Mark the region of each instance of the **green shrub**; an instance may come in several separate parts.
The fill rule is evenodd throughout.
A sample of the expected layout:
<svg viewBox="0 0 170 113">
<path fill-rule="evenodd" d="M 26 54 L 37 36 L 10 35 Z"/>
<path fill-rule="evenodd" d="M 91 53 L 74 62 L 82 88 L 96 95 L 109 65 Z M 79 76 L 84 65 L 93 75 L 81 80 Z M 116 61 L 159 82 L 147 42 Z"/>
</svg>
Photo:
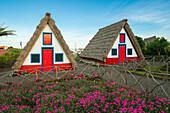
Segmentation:
<svg viewBox="0 0 170 113">
<path fill-rule="evenodd" d="M 167 70 L 167 65 L 163 65 L 165 66 L 160 66 L 160 70 L 165 71 Z M 170 64 L 168 67 L 168 73 L 170 73 Z"/>
<path fill-rule="evenodd" d="M 11 55 L 7 52 L 3 54 L 5 55 L 4 56 L 10 57 L 8 56 Z"/>
<path fill-rule="evenodd" d="M 7 64 L 8 62 L 8 57 L 4 55 L 2 56 L 0 56 L 0 64 Z"/>
</svg>

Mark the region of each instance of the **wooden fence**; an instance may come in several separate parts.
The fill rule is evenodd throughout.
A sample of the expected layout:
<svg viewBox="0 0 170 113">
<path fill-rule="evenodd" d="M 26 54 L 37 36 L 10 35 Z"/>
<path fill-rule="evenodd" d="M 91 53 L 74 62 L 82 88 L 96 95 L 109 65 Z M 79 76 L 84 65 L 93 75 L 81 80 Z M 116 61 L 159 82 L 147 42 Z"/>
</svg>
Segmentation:
<svg viewBox="0 0 170 113">
<path fill-rule="evenodd" d="M 133 61 L 133 60 L 125 64 L 113 65 L 104 65 L 98 64 L 91 62 L 77 61 L 78 65 L 75 69 L 71 68 L 70 70 L 63 70 L 61 65 L 60 67 L 56 66 L 54 67 L 50 70 L 46 72 L 42 73 L 40 73 L 41 68 L 48 68 L 46 67 L 34 68 L 32 72 L 27 74 L 26 73 L 22 75 L 18 76 L 11 76 L 15 73 L 12 71 L 0 73 L 0 84 L 4 84 L 8 82 L 15 83 L 22 82 L 20 83 L 34 81 L 39 78 L 43 79 L 44 80 L 51 80 L 58 79 L 66 75 L 72 74 L 75 76 L 80 73 L 84 73 L 84 75 L 91 74 L 96 74 L 106 80 L 113 80 L 118 83 L 125 85 L 130 88 L 135 88 L 142 91 L 146 93 L 152 93 L 153 95 L 157 95 L 163 97 L 170 98 L 170 78 L 169 69 L 170 61 L 170 57 L 166 59 L 164 58 L 160 58 L 160 60 L 154 60 L 157 58 L 153 57 L 148 60 L 143 60 L 139 62 Z M 159 66 L 161 66 L 159 65 L 166 67 L 166 71 L 162 71 Z M 143 72 L 142 74 L 138 73 L 137 73 L 139 69 Z M 27 70 L 21 70 L 24 71 L 29 71 Z M 53 71 L 53 70 L 58 70 L 54 72 Z"/>
</svg>

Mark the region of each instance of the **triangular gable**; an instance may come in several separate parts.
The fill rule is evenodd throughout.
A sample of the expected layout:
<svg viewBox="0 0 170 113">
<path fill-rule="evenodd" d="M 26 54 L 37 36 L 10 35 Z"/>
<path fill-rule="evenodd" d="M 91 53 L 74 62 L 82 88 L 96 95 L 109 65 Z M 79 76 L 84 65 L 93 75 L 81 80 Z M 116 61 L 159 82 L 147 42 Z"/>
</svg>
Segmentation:
<svg viewBox="0 0 170 113">
<path fill-rule="evenodd" d="M 59 42 L 64 51 L 65 52 L 73 67 L 73 68 L 77 66 L 77 65 L 68 46 L 63 38 L 63 36 L 62 36 L 60 31 L 55 24 L 55 21 L 50 17 L 50 13 L 46 13 L 46 16 L 41 20 L 39 25 L 36 28 L 36 30 L 30 40 L 21 52 L 19 58 L 18 56 L 17 60 L 13 66 L 12 69 L 19 70 L 21 67 L 25 59 L 29 53 L 35 43 L 40 35 L 47 24 L 49 25 L 53 32 L 55 36 Z"/>
<path fill-rule="evenodd" d="M 80 56 L 82 58 L 93 59 L 98 60 L 104 62 L 105 62 L 110 51 L 121 30 L 123 29 L 121 28 L 125 28 L 130 39 L 132 43 L 133 44 L 136 51 L 140 58 L 143 59 L 144 57 L 140 47 L 136 39 L 127 22 L 127 19 L 125 19 L 121 21 L 110 25 L 100 29 L 99 30 L 96 34 L 90 41 L 83 51 Z"/>
</svg>

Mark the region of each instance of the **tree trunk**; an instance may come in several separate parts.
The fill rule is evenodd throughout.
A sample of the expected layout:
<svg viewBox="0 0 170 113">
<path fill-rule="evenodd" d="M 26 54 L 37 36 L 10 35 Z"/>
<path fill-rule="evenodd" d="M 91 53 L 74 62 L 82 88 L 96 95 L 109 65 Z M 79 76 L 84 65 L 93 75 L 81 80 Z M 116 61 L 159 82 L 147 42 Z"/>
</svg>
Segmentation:
<svg viewBox="0 0 170 113">
<path fill-rule="evenodd" d="M 161 51 L 158 51 L 158 55 L 160 55 Z"/>
</svg>

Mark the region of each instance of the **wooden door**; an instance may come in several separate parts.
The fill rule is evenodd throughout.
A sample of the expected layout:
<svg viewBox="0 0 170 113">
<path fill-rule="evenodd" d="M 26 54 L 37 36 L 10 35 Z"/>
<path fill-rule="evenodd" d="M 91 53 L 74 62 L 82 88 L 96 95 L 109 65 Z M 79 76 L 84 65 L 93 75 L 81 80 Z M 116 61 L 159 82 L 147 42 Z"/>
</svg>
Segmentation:
<svg viewBox="0 0 170 113">
<path fill-rule="evenodd" d="M 125 63 L 126 61 L 125 62 L 126 56 L 126 45 L 121 44 L 120 46 L 119 44 L 119 63 Z"/>
<path fill-rule="evenodd" d="M 44 48 L 42 51 L 42 61 L 43 71 L 53 71 L 53 49 L 51 48 Z"/>
</svg>

